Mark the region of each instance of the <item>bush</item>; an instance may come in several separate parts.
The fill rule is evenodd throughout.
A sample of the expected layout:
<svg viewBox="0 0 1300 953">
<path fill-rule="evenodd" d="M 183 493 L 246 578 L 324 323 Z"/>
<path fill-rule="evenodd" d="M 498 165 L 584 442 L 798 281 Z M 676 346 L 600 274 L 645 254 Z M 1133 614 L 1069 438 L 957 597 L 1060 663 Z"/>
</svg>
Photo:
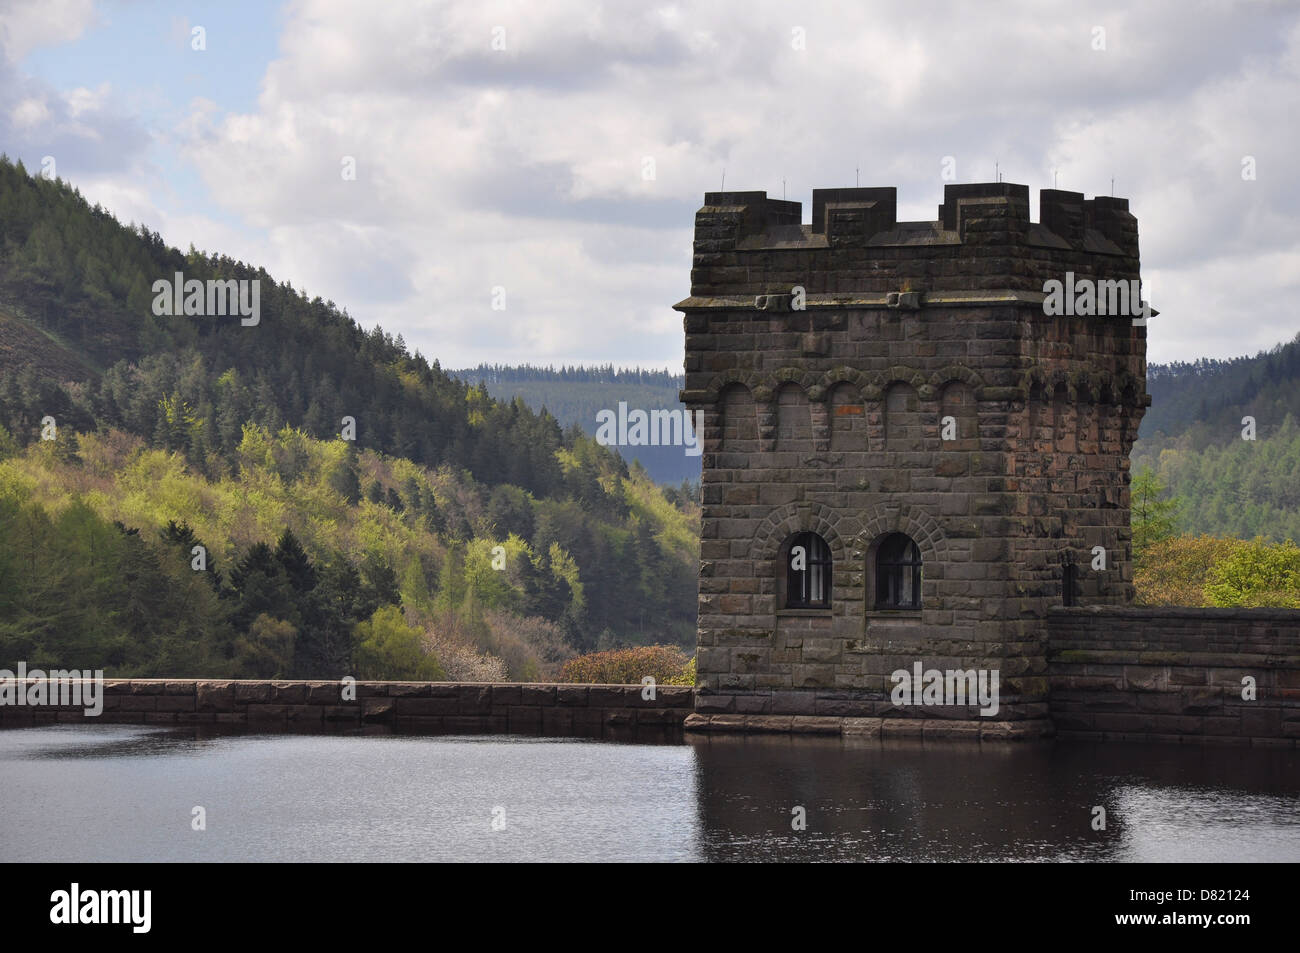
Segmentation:
<svg viewBox="0 0 1300 953">
<path fill-rule="evenodd" d="M 368 621 L 359 623 L 355 626 L 356 646 L 354 657 L 359 678 L 369 680 L 441 681 L 447 679 L 447 673 L 434 655 L 425 651 L 421 632 L 407 624 L 399 607 L 389 605 L 377 609 Z"/>
<path fill-rule="evenodd" d="M 1210 569 L 1204 593 L 1213 605 L 1224 607 L 1253 607 L 1300 608 L 1300 549 L 1290 539 L 1281 544 L 1268 544 L 1261 537 L 1241 546 Z"/>
<path fill-rule="evenodd" d="M 692 657 L 679 675 L 667 680 L 664 684 L 668 684 L 677 686 L 694 687 L 696 680 L 696 658 Z"/>
<path fill-rule="evenodd" d="M 294 654 L 297 630 L 291 623 L 262 613 L 251 623 L 248 636 L 240 636 L 235 642 L 236 660 L 242 674 L 256 678 L 283 678 L 288 675 Z"/>
<path fill-rule="evenodd" d="M 1135 570 L 1136 604 L 1144 606 L 1174 606 L 1201 607 L 1214 605 L 1204 592 L 1211 568 L 1248 544 L 1241 540 L 1203 535 L 1197 537 L 1185 536 L 1161 540 L 1149 546 L 1140 565 Z"/>
<path fill-rule="evenodd" d="M 498 610 L 488 610 L 483 614 L 491 633 L 485 648 L 491 654 L 503 660 L 506 664 L 508 678 L 512 681 L 553 681 L 562 663 L 577 654 L 565 641 L 563 631 L 557 624 L 540 617 L 522 617 Z"/>
<path fill-rule="evenodd" d="M 507 665 L 502 659 L 493 655 L 479 652 L 471 645 L 443 632 L 432 630 L 425 634 L 425 643 L 436 655 L 446 672 L 446 679 L 455 682 L 490 682 L 495 683 L 507 681 Z"/>
<path fill-rule="evenodd" d="M 654 645 L 611 650 L 578 656 L 567 661 L 560 670 L 559 678 L 561 682 L 596 684 L 641 684 L 643 678 L 650 676 L 659 684 L 694 684 L 694 659 L 689 662 L 681 649 L 675 646 Z M 690 683 L 679 681 L 687 676 L 688 669 L 690 674 Z"/>
</svg>

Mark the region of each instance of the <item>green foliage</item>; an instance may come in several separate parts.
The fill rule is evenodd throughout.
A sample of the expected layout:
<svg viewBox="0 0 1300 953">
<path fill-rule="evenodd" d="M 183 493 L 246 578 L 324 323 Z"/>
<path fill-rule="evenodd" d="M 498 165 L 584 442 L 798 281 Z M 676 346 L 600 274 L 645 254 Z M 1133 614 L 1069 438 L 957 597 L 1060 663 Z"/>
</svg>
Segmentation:
<svg viewBox="0 0 1300 953">
<path fill-rule="evenodd" d="M 1140 441 L 1132 453 L 1133 469 L 1152 468 L 1157 479 L 1182 501 L 1178 521 L 1185 530 L 1249 539 L 1261 535 L 1274 541 L 1300 537 L 1300 466 L 1300 425 L 1289 415 L 1274 426 L 1261 417 L 1257 441 L 1241 440 L 1240 427 L 1232 428 L 1220 442 L 1197 449 L 1195 435 L 1189 432 L 1174 439 Z"/>
<path fill-rule="evenodd" d="M 1240 546 L 1210 569 L 1205 590 L 1206 596 L 1212 605 L 1226 607 L 1255 607 L 1300 608 L 1300 548 L 1289 540 L 1279 545 L 1271 545 L 1260 538 Z"/>
<path fill-rule="evenodd" d="M 1149 366 L 1147 386 L 1153 402 L 1144 417 L 1132 457 L 1134 470 L 1149 466 L 1163 484 L 1183 502 L 1179 522 L 1188 531 L 1249 539 L 1262 535 L 1274 541 L 1300 536 L 1300 425 L 1300 337 L 1252 357 Z M 1255 418 L 1256 440 L 1242 440 L 1243 417 Z"/>
<path fill-rule="evenodd" d="M 1300 332 L 1293 340 L 1251 357 L 1240 357 L 1229 360 L 1201 359 L 1193 363 L 1178 362 L 1167 365 L 1149 364 L 1147 388 L 1153 399 L 1140 427 L 1143 439 L 1190 435 L 1190 449 L 1199 451 L 1239 436 L 1242 416 L 1254 416 L 1263 432 L 1290 416 L 1300 416 Z"/>
<path fill-rule="evenodd" d="M 695 687 L 697 674 L 696 661 L 696 657 L 692 657 L 679 674 L 668 679 L 663 683 L 676 686 Z"/>
<path fill-rule="evenodd" d="M 353 666 L 354 628 L 384 607 L 400 607 L 428 636 L 454 648 L 461 671 L 497 672 L 501 660 L 475 660 L 500 642 L 517 678 L 596 642 L 594 633 L 608 632 L 614 643 L 694 639 L 698 508 L 683 496 L 675 506 L 641 471 L 573 428 L 563 434 L 554 416 L 455 380 L 379 328 L 367 332 L 330 302 L 308 298 L 260 269 L 220 256 L 170 248 L 145 227 L 124 227 L 64 184 L 33 177 L 0 156 L 0 531 L 0 659 L 55 660 L 121 675 L 236 676 L 271 671 L 335 678 Z M 151 283 L 178 271 L 193 279 L 247 279 L 261 282 L 261 323 L 254 329 L 223 319 L 154 318 Z M 58 423 L 58 440 L 39 441 L 40 420 L 48 414 Z M 503 637 L 488 619 L 534 619 Z M 338 439 L 343 416 L 356 418 L 357 442 Z M 190 568 L 195 545 L 207 548 L 207 571 Z M 506 570 L 491 568 L 491 547 L 507 548 Z M 534 647 L 557 633 L 566 651 Z"/>
<path fill-rule="evenodd" d="M 426 651 L 422 643 L 420 630 L 407 625 L 401 610 L 393 606 L 385 606 L 377 610 L 370 619 L 357 625 L 355 654 L 357 677 L 368 680 L 446 681 L 446 674 L 434 656 Z"/>
<path fill-rule="evenodd" d="M 1145 554 L 1152 545 L 1172 537 L 1176 531 L 1178 501 L 1161 499 L 1166 490 L 1149 467 L 1141 467 L 1134 476 L 1130 488 L 1132 536 L 1135 561 L 1140 565 Z"/>
<path fill-rule="evenodd" d="M 236 659 L 240 672 L 256 678 L 283 678 L 290 674 L 294 654 L 297 629 L 287 621 L 274 618 L 264 613 L 257 616 L 249 627 L 248 634 L 238 638 L 235 643 Z"/>
</svg>

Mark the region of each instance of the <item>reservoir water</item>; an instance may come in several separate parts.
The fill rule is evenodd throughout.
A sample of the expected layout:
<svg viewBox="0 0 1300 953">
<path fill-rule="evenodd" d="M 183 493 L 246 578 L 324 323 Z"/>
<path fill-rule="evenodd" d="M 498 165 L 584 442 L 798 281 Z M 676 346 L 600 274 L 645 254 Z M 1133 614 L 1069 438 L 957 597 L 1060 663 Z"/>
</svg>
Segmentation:
<svg viewBox="0 0 1300 953">
<path fill-rule="evenodd" d="M 970 745 L 779 737 L 707 737 L 657 745 L 509 736 L 221 734 L 108 725 L 42 727 L 0 731 L 0 861 L 705 861 L 814 860 L 860 861 L 1027 860 L 1060 861 L 1300 861 L 1300 755 L 1291 750 L 1112 744 Z M 193 830 L 194 807 L 203 807 L 207 830 Z M 1096 830 L 1097 806 L 1105 809 L 1105 830 Z"/>
</svg>

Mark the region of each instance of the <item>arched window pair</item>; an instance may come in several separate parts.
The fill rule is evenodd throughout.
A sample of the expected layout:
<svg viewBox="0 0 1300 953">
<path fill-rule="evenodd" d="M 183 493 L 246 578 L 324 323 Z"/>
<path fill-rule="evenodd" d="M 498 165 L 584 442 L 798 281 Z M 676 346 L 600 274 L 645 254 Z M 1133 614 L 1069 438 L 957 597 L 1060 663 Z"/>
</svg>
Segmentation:
<svg viewBox="0 0 1300 953">
<path fill-rule="evenodd" d="M 784 609 L 829 609 L 831 604 L 832 564 L 830 548 L 824 539 L 816 533 L 804 532 L 790 537 L 783 549 L 785 566 Z M 920 609 L 922 560 L 916 543 L 904 533 L 893 533 L 884 537 L 875 548 L 874 571 L 875 600 L 874 607 L 879 610 Z"/>
</svg>

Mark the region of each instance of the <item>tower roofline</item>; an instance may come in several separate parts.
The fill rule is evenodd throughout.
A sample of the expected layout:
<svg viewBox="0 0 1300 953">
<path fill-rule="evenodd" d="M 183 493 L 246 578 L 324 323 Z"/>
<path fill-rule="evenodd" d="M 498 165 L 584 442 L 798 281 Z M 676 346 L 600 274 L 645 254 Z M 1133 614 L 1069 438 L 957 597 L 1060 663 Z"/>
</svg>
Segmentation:
<svg viewBox="0 0 1300 953">
<path fill-rule="evenodd" d="M 801 286 L 807 294 L 886 293 L 900 290 L 949 291 L 1003 290 L 1042 291 L 1044 281 L 1070 273 L 1097 280 L 1139 279 L 1138 226 L 1125 198 L 1098 196 L 1088 200 L 1082 193 L 1053 189 L 1040 189 L 1041 223 L 1029 220 L 1029 187 L 1014 182 L 948 184 L 933 221 L 897 221 L 897 189 L 888 187 L 814 189 L 811 224 L 803 224 L 801 202 L 773 199 L 761 191 L 708 192 L 696 218 L 691 297 L 702 298 L 789 293 L 791 286 Z"/>
</svg>

